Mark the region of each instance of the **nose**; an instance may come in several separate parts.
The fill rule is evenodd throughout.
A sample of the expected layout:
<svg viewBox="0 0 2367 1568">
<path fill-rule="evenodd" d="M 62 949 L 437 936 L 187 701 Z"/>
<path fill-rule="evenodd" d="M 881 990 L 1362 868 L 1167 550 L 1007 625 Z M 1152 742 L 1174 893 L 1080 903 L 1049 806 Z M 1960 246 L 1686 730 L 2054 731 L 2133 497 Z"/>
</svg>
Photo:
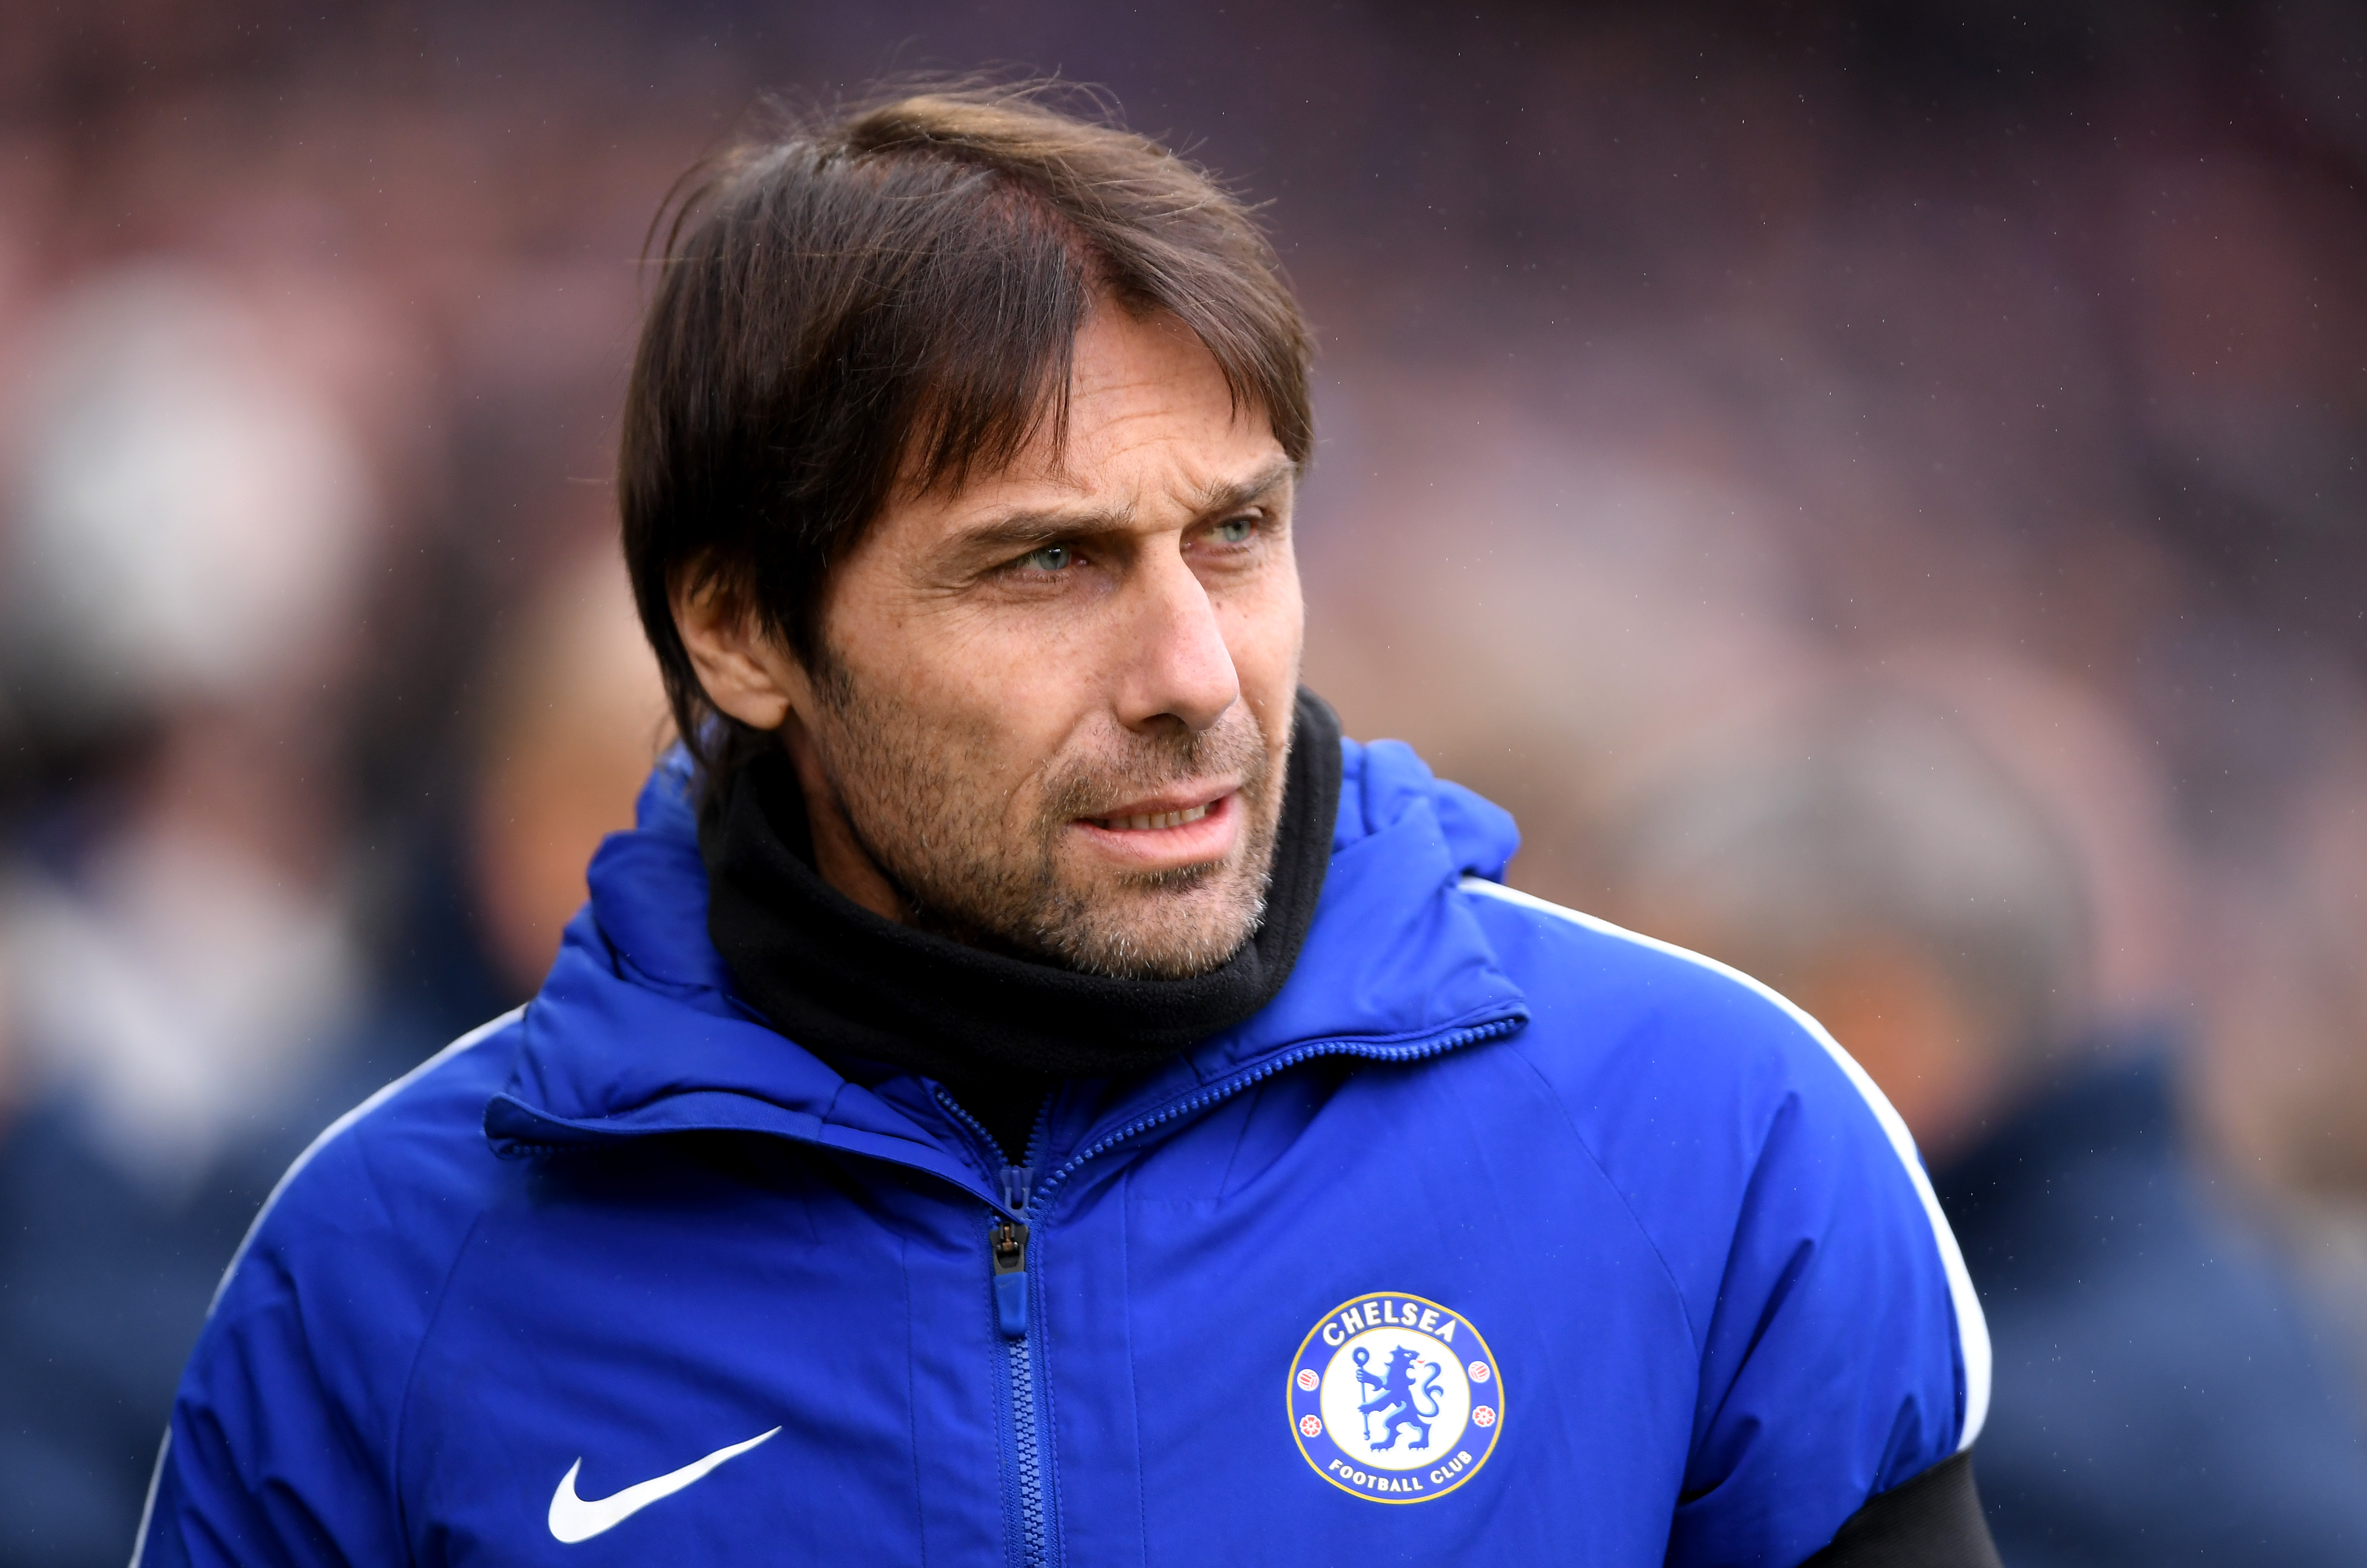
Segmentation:
<svg viewBox="0 0 2367 1568">
<path fill-rule="evenodd" d="M 1128 584 L 1133 613 L 1123 619 L 1127 649 L 1119 663 L 1124 673 L 1118 696 L 1118 718 L 1130 729 L 1154 728 L 1172 722 L 1196 733 L 1211 729 L 1241 695 L 1238 673 L 1215 607 L 1204 585 L 1180 556 L 1155 551 Z"/>
</svg>

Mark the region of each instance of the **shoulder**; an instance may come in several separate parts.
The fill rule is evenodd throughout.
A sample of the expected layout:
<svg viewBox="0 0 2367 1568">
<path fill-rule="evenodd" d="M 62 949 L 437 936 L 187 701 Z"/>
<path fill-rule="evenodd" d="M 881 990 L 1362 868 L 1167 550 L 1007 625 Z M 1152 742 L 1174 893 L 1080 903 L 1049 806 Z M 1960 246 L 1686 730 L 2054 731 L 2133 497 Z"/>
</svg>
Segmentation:
<svg viewBox="0 0 2367 1568">
<path fill-rule="evenodd" d="M 518 1033 L 515 1012 L 463 1038 L 365 1101 L 325 1131 L 283 1176 L 224 1275 L 182 1380 L 142 1529 L 142 1554 L 183 1561 L 190 1540 L 235 1543 L 239 1561 L 315 1560 L 315 1548 L 334 1541 L 343 1561 L 399 1561 L 407 1550 L 390 1485 L 405 1390 L 448 1275 L 481 1212 L 514 1174 L 493 1156 L 481 1131 L 482 1107 L 506 1074 Z"/>
<path fill-rule="evenodd" d="M 322 1329 L 365 1335 L 384 1344 L 384 1331 L 424 1326 L 392 1322 L 431 1292 L 433 1282 L 457 1254 L 477 1216 L 515 1175 L 490 1149 L 482 1131 L 483 1108 L 509 1074 L 523 1007 L 465 1035 L 346 1112 L 319 1135 L 281 1176 L 224 1274 L 209 1315 L 207 1341 L 221 1339 L 222 1326 L 245 1317 L 289 1311 L 354 1317 L 350 1324 L 310 1323 L 306 1337 Z"/>
<path fill-rule="evenodd" d="M 1503 965 L 1528 996 L 1533 1021 L 1512 1046 L 1557 1097 L 1579 1136 L 1661 1250 L 1699 1325 L 1716 1313 L 1738 1257 L 1802 1256 L 1888 1277 L 1860 1282 L 1930 1302 L 1931 1336 L 1960 1379 L 1961 1440 L 1970 1442 L 1987 1409 L 1989 1349 L 1976 1295 L 1907 1126 L 1866 1073 L 1815 1019 L 1765 984 L 1714 960 L 1493 882 L 1467 877 L 1461 892 Z"/>
<path fill-rule="evenodd" d="M 1908 1128 L 1870 1077 L 1814 1019 L 1767 985 L 1714 960 L 1493 882 L 1467 877 L 1460 889 L 1500 960 L 1528 997 L 1533 1022 L 1518 1042 L 1536 1072 L 1560 1094 L 1599 1154 L 1636 1176 L 1675 1164 L 1725 1173 L 1730 1182 L 1744 1182 L 1779 1138 L 1807 1131 L 1826 1161 L 1862 1165 L 1861 1175 L 1910 1194 L 1931 1190 Z"/>
<path fill-rule="evenodd" d="M 1459 888 L 1500 960 L 1529 997 L 1535 1025 L 1526 1040 L 1549 1078 L 1573 1083 L 1605 1068 L 1630 1082 L 1667 1077 L 1666 1087 L 1704 1110 L 1714 1105 L 1771 1113 L 1788 1096 L 1806 1095 L 1831 1113 L 1911 1151 L 1911 1139 L 1877 1087 L 1814 1020 L 1770 987 L 1714 960 L 1489 881 L 1466 877 Z"/>
</svg>

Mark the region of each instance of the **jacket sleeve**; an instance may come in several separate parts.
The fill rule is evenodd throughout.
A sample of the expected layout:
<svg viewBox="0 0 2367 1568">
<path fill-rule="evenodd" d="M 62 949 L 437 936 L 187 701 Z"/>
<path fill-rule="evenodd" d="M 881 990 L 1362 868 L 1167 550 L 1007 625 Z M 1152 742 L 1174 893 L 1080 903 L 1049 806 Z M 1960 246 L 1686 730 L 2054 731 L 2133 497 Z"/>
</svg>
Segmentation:
<svg viewBox="0 0 2367 1568">
<path fill-rule="evenodd" d="M 352 1137 L 319 1148 L 285 1178 L 231 1269 L 183 1374 L 143 1523 L 134 1568 L 272 1568 L 403 1563 L 409 1556 L 397 1505 L 391 1449 L 409 1364 L 434 1293 L 384 1267 L 400 1251 Z"/>
<path fill-rule="evenodd" d="M 204 1333 L 183 1379 L 159 1462 L 134 1568 L 310 1568 L 313 1565 L 400 1563 L 407 1559 L 387 1479 L 370 1443 L 323 1383 L 310 1359 L 303 1320 L 287 1281 L 255 1282 L 259 1260 L 249 1258 Z"/>
<path fill-rule="evenodd" d="M 1782 1013 L 1781 1074 L 1756 1104 L 1756 1158 L 1750 1162 L 1717 1292 L 1704 1325 L 1693 1441 L 1671 1529 L 1669 1562 L 1801 1564 L 1871 1504 L 1968 1449 L 1987 1404 L 1988 1347 L 1976 1298 L 1904 1125 L 1870 1080 L 1813 1022 L 1766 993 Z"/>
<path fill-rule="evenodd" d="M 184 1372 L 141 1530 L 133 1568 L 400 1564 L 411 1560 L 395 1460 L 411 1369 L 441 1302 L 444 1286 L 476 1223 L 484 1170 L 498 1166 L 481 1132 L 484 1097 L 508 1071 L 504 1046 L 520 1014 L 511 1013 L 462 1038 L 340 1118 L 289 1167 L 232 1261 Z"/>
</svg>

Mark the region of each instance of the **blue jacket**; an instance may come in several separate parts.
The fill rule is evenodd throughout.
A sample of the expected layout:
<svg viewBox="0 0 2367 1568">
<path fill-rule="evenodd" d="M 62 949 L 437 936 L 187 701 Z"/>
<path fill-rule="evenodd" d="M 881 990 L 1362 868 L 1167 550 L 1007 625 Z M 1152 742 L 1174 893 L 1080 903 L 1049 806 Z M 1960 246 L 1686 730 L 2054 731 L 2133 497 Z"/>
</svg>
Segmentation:
<svg viewBox="0 0 2367 1568">
<path fill-rule="evenodd" d="M 1017 1169 L 926 1080 L 849 1081 L 738 1004 L 704 927 L 706 884 L 678 756 L 644 790 L 637 830 L 608 839 L 590 869 L 591 899 L 537 1000 L 459 1042 L 333 1127 L 288 1176 L 230 1271 L 184 1380 L 142 1536 L 146 1563 L 821 1563 L 985 1565 L 1342 1562 L 1797 1563 L 1868 1499 L 1969 1445 L 1987 1399 L 1987 1342 L 1968 1281 L 1902 1125 L 1859 1070 L 1797 1010 L 1732 971 L 1501 886 L 1517 836 L 1506 814 L 1388 743 L 1349 747 L 1329 881 L 1292 979 L 1258 1016 L 1138 1078 L 1064 1085 Z"/>
</svg>

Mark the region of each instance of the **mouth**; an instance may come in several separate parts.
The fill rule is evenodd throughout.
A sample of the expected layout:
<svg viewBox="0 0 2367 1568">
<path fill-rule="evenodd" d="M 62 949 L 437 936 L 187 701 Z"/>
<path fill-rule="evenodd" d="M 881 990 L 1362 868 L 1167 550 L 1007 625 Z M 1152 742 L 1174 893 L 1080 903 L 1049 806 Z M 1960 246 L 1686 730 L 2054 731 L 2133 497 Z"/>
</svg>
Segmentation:
<svg viewBox="0 0 2367 1568">
<path fill-rule="evenodd" d="M 1083 819 L 1104 831 L 1120 832 L 1142 832 L 1178 827 L 1204 819 L 1217 802 L 1207 801 L 1186 808 L 1155 812 L 1122 814 Z"/>
<path fill-rule="evenodd" d="M 1125 802 L 1104 813 L 1072 819 L 1085 842 L 1097 846 L 1095 852 L 1136 871 L 1161 871 L 1220 862 L 1235 849 L 1241 829 L 1238 785 L 1223 784 L 1212 791 L 1205 783 L 1195 790 Z"/>
</svg>

